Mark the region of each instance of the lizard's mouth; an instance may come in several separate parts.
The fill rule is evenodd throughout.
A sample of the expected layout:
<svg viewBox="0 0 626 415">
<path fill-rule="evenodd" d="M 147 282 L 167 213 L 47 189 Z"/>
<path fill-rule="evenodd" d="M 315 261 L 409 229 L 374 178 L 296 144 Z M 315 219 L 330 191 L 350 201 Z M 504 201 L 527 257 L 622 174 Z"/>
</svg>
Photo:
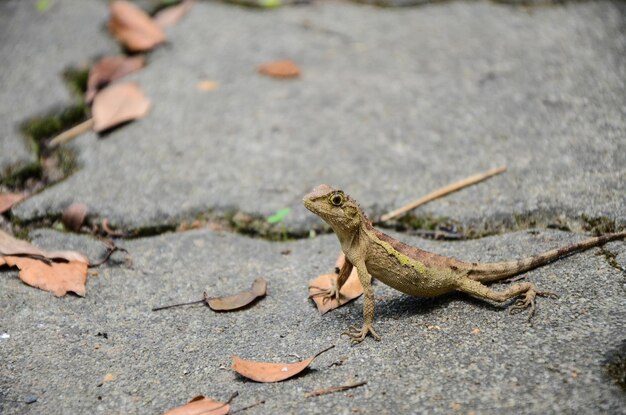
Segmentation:
<svg viewBox="0 0 626 415">
<path fill-rule="evenodd" d="M 303 199 L 303 203 L 305 207 L 306 208 L 310 211 L 317 214 L 318 212 L 316 208 L 315 210 L 315 205 L 313 201 L 310 197 L 310 193 L 309 195 L 306 195 Z"/>
<path fill-rule="evenodd" d="M 314 213 L 319 214 L 320 210 L 316 208 L 314 201 L 318 199 L 331 193 L 334 189 L 328 185 L 322 184 L 315 188 L 309 194 L 305 195 L 303 199 L 303 203 L 306 208 Z"/>
</svg>

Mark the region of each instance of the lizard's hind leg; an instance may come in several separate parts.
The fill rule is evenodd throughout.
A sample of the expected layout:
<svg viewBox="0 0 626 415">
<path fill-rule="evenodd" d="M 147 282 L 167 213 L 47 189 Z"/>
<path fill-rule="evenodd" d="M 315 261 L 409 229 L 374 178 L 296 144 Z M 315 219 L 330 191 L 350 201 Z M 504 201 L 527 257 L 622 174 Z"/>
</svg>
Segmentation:
<svg viewBox="0 0 626 415">
<path fill-rule="evenodd" d="M 529 308 L 529 314 L 528 321 L 532 318 L 536 311 L 535 300 L 536 296 L 543 296 L 553 298 L 557 298 L 554 293 L 539 291 L 533 283 L 525 282 L 515 284 L 504 291 L 496 291 L 488 287 L 477 281 L 467 278 L 463 278 L 458 282 L 457 290 L 485 300 L 489 300 L 501 303 L 515 297 L 523 295 L 523 297 L 517 300 L 510 310 L 510 314 L 515 314 Z"/>
</svg>

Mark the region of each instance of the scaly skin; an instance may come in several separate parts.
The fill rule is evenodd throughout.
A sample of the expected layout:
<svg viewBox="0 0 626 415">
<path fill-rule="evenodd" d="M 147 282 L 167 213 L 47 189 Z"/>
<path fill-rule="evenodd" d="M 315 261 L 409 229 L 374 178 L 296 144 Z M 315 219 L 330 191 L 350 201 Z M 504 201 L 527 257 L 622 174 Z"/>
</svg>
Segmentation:
<svg viewBox="0 0 626 415">
<path fill-rule="evenodd" d="M 535 296 L 556 296 L 552 293 L 540 291 L 530 282 L 517 283 L 503 291 L 495 291 L 483 284 L 504 279 L 547 264 L 564 256 L 604 244 L 611 241 L 626 238 L 626 231 L 595 237 L 531 257 L 515 261 L 492 263 L 470 263 L 432 253 L 405 244 L 375 229 L 357 203 L 342 191 L 321 184 L 303 199 L 305 207 L 319 216 L 329 224 L 337 235 L 346 258 L 346 264 L 342 269 L 336 286 L 322 293 L 325 298 L 337 297 L 353 266 L 357 268 L 358 276 L 364 290 L 364 323 L 361 329 L 351 327 L 343 333 L 351 337 L 353 343 L 362 342 L 369 333 L 376 339 L 380 338 L 373 328 L 374 312 L 374 295 L 371 283 L 374 278 L 406 294 L 421 297 L 432 297 L 455 291 L 461 291 L 481 299 L 502 302 L 518 296 L 522 296 L 511 309 L 511 313 L 530 309 L 529 320 L 535 312 Z"/>
</svg>

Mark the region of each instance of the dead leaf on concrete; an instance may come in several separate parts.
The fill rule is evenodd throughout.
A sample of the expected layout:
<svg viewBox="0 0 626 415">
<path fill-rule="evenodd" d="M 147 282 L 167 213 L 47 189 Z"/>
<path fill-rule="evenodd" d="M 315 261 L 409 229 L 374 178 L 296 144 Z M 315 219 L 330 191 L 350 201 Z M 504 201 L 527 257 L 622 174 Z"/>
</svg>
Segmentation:
<svg viewBox="0 0 626 415">
<path fill-rule="evenodd" d="M 74 232 L 78 232 L 83 224 L 87 215 L 88 209 L 87 205 L 83 203 L 73 203 L 63 210 L 63 213 L 61 221 L 65 228 Z"/>
<path fill-rule="evenodd" d="M 76 261 L 64 262 L 53 262 L 47 263 L 40 260 L 25 257 L 5 256 L 4 260 L 8 266 L 15 266 L 20 269 L 19 278 L 27 284 L 40 289 L 51 292 L 58 297 L 64 296 L 68 291 L 73 292 L 80 296 L 84 296 L 86 292 L 87 269 L 88 263 Z"/>
<path fill-rule="evenodd" d="M 85 286 L 87 275 L 88 259 L 83 255 L 74 251 L 44 251 L 25 241 L 17 239 L 0 230 L 0 265 L 15 266 L 20 269 L 19 278 L 26 284 L 51 292 L 57 296 L 64 296 L 69 290 L 81 296 L 85 296 L 86 290 Z"/>
<path fill-rule="evenodd" d="M 0 214 L 4 213 L 10 209 L 15 205 L 27 197 L 27 193 L 0 193 Z"/>
<path fill-rule="evenodd" d="M 258 298 L 265 296 L 267 291 L 267 281 L 263 278 L 257 278 L 249 290 L 246 290 L 230 296 L 213 298 L 209 297 L 205 294 L 205 301 L 210 308 L 215 311 L 228 311 L 241 308 L 251 303 Z"/>
<path fill-rule="evenodd" d="M 189 0 L 184 0 L 179 3 L 170 7 L 168 7 L 160 11 L 155 15 L 153 19 L 157 26 L 163 29 L 174 25 L 184 17 L 189 11 L 193 5 L 193 1 Z"/>
<path fill-rule="evenodd" d="M 163 415 L 227 415 L 230 411 L 230 401 L 236 396 L 235 393 L 228 402 L 220 402 L 207 398 L 202 395 L 197 396 L 191 400 L 186 404 L 169 410 Z"/>
<path fill-rule="evenodd" d="M 85 256 L 75 251 L 45 251 L 36 247 L 28 242 L 17 239 L 6 233 L 0 230 L 0 257 L 5 256 L 12 256 L 27 257 L 42 260 L 49 262 L 53 260 L 57 260 L 82 262 L 88 265 L 89 261 Z"/>
<path fill-rule="evenodd" d="M 320 313 L 324 314 L 329 311 L 344 305 L 362 295 L 363 289 L 359 280 L 356 267 L 354 267 L 348 279 L 341 289 L 339 299 L 328 299 L 324 302 L 324 297 L 320 296 L 315 296 L 320 290 L 329 289 L 337 283 L 338 274 L 323 274 L 314 279 L 309 282 L 309 295 L 315 303 Z"/>
<path fill-rule="evenodd" d="M 299 76 L 301 71 L 297 64 L 291 60 L 280 60 L 263 64 L 258 67 L 258 72 L 264 75 L 277 78 L 294 78 Z"/>
<path fill-rule="evenodd" d="M 219 88 L 219 84 L 217 82 L 209 80 L 202 80 L 204 81 L 199 81 L 196 86 L 198 90 L 202 91 L 207 92 L 213 91 Z"/>
<path fill-rule="evenodd" d="M 237 356 L 232 356 L 232 369 L 241 375 L 252 380 L 259 382 L 267 383 L 283 381 L 296 375 L 308 367 L 313 361 L 316 358 L 323 353 L 335 347 L 331 346 L 308 358 L 299 362 L 291 363 L 281 363 L 259 362 L 251 360 L 246 360 L 242 359 Z"/>
<path fill-rule="evenodd" d="M 148 14 L 130 2 L 122 0 L 115 0 L 110 5 L 109 31 L 129 50 L 135 52 L 140 52 L 147 51 L 162 43 L 166 40 L 165 32 L 152 20 Z"/>
<path fill-rule="evenodd" d="M 138 85 L 134 83 L 125 83 L 121 84 L 116 84 L 106 88 L 96 95 L 93 104 L 92 111 L 94 122 L 94 131 L 101 132 L 126 122 L 141 118 L 147 114 L 151 105 L 149 99 L 145 97 Z"/>
<path fill-rule="evenodd" d="M 121 78 L 144 67 L 146 61 L 144 56 L 131 56 L 117 55 L 104 57 L 93 65 L 90 70 L 87 85 L 87 89 L 85 99 L 90 104 L 98 91 L 113 81 Z"/>
</svg>

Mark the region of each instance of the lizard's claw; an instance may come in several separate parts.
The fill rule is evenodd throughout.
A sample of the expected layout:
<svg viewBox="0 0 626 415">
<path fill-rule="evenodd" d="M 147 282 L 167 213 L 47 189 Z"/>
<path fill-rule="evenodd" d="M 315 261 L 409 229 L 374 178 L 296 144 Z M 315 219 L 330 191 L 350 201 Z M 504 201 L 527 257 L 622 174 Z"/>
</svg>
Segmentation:
<svg viewBox="0 0 626 415">
<path fill-rule="evenodd" d="M 336 284 L 329 288 L 323 288 L 312 286 L 309 287 L 320 291 L 309 295 L 309 298 L 323 297 L 322 302 L 324 304 L 330 300 L 339 300 L 340 296 L 339 290 Z"/>
<path fill-rule="evenodd" d="M 517 300 L 510 309 L 510 314 L 517 314 L 529 308 L 529 312 L 528 321 L 530 322 L 536 311 L 536 307 L 535 300 L 537 296 L 546 297 L 554 299 L 558 298 L 558 295 L 554 293 L 546 291 L 538 291 L 531 289 L 524 293 L 524 297 Z"/>
<path fill-rule="evenodd" d="M 347 330 L 343 331 L 341 335 L 346 335 L 351 338 L 351 342 L 353 345 L 362 342 L 366 337 L 369 332 L 375 339 L 375 340 L 380 341 L 380 336 L 376 333 L 371 324 L 365 324 L 360 330 L 354 326 L 350 326 Z"/>
</svg>

